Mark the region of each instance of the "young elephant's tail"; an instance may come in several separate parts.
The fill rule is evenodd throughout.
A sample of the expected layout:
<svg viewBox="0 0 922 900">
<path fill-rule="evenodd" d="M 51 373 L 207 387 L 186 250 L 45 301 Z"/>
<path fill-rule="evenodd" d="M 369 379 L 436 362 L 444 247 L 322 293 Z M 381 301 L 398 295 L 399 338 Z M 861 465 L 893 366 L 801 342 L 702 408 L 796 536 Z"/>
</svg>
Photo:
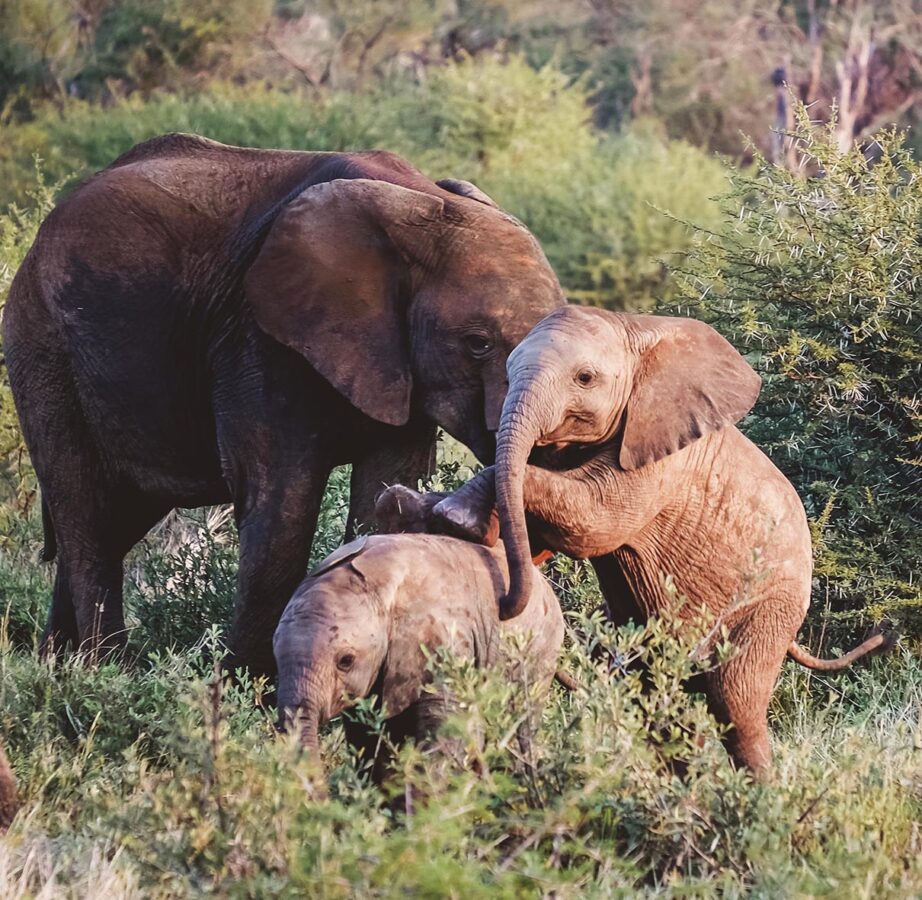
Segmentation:
<svg viewBox="0 0 922 900">
<path fill-rule="evenodd" d="M 40 558 L 42 562 L 50 562 L 55 558 L 57 551 L 56 537 L 50 511 L 44 496 L 41 501 L 41 508 L 43 529 L 44 543 Z"/>
<path fill-rule="evenodd" d="M 885 652 L 893 648 L 897 643 L 899 636 L 896 631 L 890 631 L 886 633 L 878 631 L 852 650 L 834 659 L 822 659 L 814 656 L 793 641 L 786 652 L 795 661 L 801 665 L 817 671 L 838 671 L 847 667 L 857 660 L 874 651 Z"/>
</svg>

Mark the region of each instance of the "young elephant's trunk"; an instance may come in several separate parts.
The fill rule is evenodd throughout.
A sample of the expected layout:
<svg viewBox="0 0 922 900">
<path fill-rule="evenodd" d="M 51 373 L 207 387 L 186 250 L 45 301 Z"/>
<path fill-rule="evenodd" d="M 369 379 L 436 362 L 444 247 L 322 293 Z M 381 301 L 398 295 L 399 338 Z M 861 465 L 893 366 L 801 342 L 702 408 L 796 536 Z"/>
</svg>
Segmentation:
<svg viewBox="0 0 922 900">
<path fill-rule="evenodd" d="M 300 729 L 299 738 L 302 749 L 316 756 L 319 751 L 319 731 L 323 717 L 323 707 L 317 686 L 310 683 L 310 679 L 306 677 L 302 666 L 284 661 L 279 665 L 278 702 L 280 725 L 284 731 L 295 725 Z"/>
<path fill-rule="evenodd" d="M 303 750 L 316 757 L 319 752 L 319 737 L 320 715 L 316 710 L 306 706 L 297 717 L 301 727 L 300 734 L 300 745 Z"/>
<path fill-rule="evenodd" d="M 504 620 L 516 617 L 526 609 L 532 588 L 534 567 L 532 560 L 525 516 L 524 491 L 525 470 L 530 453 L 543 430 L 535 411 L 534 387 L 510 392 L 505 401 L 497 442 L 495 470 L 497 508 L 499 513 L 501 536 L 504 542 L 510 573 L 510 590 L 500 603 L 500 618 Z"/>
</svg>

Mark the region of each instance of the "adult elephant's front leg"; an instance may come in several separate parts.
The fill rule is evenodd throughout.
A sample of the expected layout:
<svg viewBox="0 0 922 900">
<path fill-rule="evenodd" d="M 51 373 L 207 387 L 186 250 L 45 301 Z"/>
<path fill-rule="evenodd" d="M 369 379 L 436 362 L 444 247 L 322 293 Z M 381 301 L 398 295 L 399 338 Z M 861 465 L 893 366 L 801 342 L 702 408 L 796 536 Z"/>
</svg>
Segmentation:
<svg viewBox="0 0 922 900">
<path fill-rule="evenodd" d="M 350 506 L 345 540 L 350 540 L 358 533 L 369 530 L 375 522 L 375 501 L 382 491 L 392 484 L 401 484 L 416 490 L 419 480 L 427 478 L 435 471 L 436 447 L 436 426 L 428 423 L 401 428 L 397 437 L 371 449 L 353 463 L 350 491 Z"/>
<path fill-rule="evenodd" d="M 240 552 L 234 620 L 228 640 L 228 667 L 247 666 L 254 675 L 275 675 L 275 663 L 272 648 L 272 637 L 285 606 L 306 571 L 324 489 L 330 472 L 330 464 L 319 453 L 298 456 L 288 463 L 265 467 L 267 480 L 250 485 L 243 499 L 235 504 L 240 542 Z"/>
</svg>

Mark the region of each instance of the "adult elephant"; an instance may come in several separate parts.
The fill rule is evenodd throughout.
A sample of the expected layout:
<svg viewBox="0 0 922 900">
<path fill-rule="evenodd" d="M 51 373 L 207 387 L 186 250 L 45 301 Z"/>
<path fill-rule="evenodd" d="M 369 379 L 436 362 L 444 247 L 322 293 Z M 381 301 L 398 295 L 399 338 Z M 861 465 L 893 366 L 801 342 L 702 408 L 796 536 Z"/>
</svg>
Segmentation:
<svg viewBox="0 0 922 900">
<path fill-rule="evenodd" d="M 191 135 L 168 135 L 140 144 L 77 189 L 48 216 L 13 283 L 3 320 L 4 348 L 15 400 L 42 491 L 48 558 L 57 552 L 58 566 L 44 644 L 53 651 L 70 642 L 95 654 L 123 643 L 122 558 L 169 509 L 233 501 L 241 541 L 237 601 L 229 642 L 232 660 L 259 672 L 273 671 L 271 637 L 282 610 L 305 570 L 324 486 L 333 465 L 353 463 L 350 521 L 371 521 L 374 497 L 384 482 L 416 482 L 432 465 L 436 424 L 467 445 L 483 460 L 490 460 L 505 389 L 505 357 L 536 321 L 563 302 L 559 285 L 534 237 L 472 185 L 452 180 L 435 183 L 392 153 L 289 153 L 231 147 Z"/>
</svg>

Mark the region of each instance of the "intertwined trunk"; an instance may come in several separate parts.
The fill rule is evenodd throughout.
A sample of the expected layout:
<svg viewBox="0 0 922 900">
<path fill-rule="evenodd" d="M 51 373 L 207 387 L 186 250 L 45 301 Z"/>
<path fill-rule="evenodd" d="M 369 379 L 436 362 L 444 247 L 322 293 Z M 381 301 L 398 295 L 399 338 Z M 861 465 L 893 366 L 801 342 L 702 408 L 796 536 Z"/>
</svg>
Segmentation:
<svg viewBox="0 0 922 900">
<path fill-rule="evenodd" d="M 538 415 L 536 399 L 538 392 L 533 383 L 522 389 L 512 388 L 506 400 L 497 439 L 497 453 L 495 466 L 497 507 L 499 512 L 501 535 L 504 542 L 510 573 L 510 589 L 500 606 L 500 617 L 505 620 L 519 616 L 526 607 L 532 590 L 533 566 L 525 516 L 524 491 L 525 470 L 530 453 L 543 430 L 543 424 Z"/>
</svg>

